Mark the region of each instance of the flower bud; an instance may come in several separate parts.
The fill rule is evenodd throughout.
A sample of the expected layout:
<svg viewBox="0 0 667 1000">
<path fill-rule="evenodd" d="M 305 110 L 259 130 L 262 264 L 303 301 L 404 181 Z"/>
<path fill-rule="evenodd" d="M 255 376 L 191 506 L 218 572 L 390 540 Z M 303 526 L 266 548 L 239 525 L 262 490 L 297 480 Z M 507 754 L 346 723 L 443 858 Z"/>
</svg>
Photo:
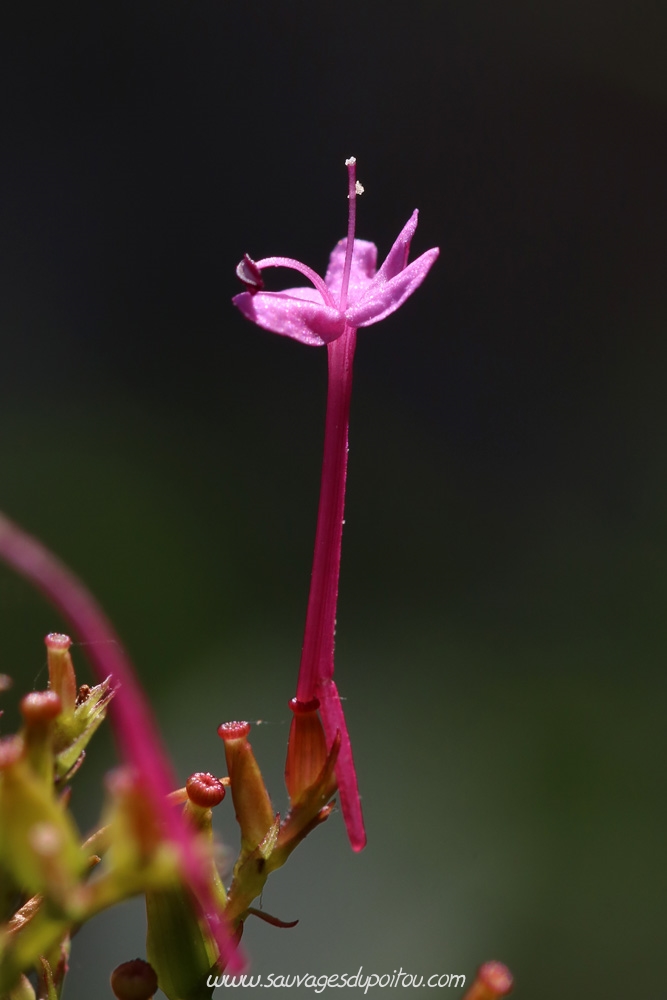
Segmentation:
<svg viewBox="0 0 667 1000">
<path fill-rule="evenodd" d="M 291 723 L 285 769 L 285 781 L 292 806 L 302 794 L 316 782 L 327 759 L 326 741 L 321 721 L 318 713 L 319 701 L 315 698 L 305 703 L 294 697 L 288 704 L 294 715 Z"/>
<path fill-rule="evenodd" d="M 31 692 L 23 697 L 20 704 L 20 709 L 26 725 L 35 728 L 39 727 L 46 728 L 61 712 L 61 700 L 55 691 L 45 691 L 41 692 Z"/>
<path fill-rule="evenodd" d="M 184 810 L 184 814 L 188 822 L 199 832 L 201 841 L 210 855 L 209 863 L 210 869 L 209 883 L 214 894 L 219 901 L 221 910 L 226 906 L 226 893 L 214 857 L 214 838 L 212 824 L 212 808 L 221 803 L 226 793 L 225 786 L 221 780 L 208 773 L 199 772 L 190 776 L 186 784 L 187 801 Z"/>
<path fill-rule="evenodd" d="M 218 956 L 218 950 L 210 933 L 202 922 L 200 909 L 188 888 L 181 882 L 174 886 L 145 892 L 147 920 L 147 955 L 159 978 L 160 989 L 171 1000 L 200 1000 L 210 997 L 210 990 L 206 986 L 206 980 Z M 220 803 L 226 794 L 223 783 L 211 774 L 197 773 L 189 778 L 186 784 L 187 800 L 184 809 L 186 819 L 198 832 L 197 847 L 209 869 L 208 882 L 212 895 L 222 913 L 226 903 L 226 893 L 214 860 L 213 851 L 212 807 Z"/>
<path fill-rule="evenodd" d="M 242 853 L 250 853 L 260 844 L 274 822 L 274 813 L 265 785 L 250 744 L 246 738 L 251 726 L 246 722 L 229 722 L 221 725 L 218 729 L 218 733 L 225 743 L 225 753 L 233 802 L 242 837 Z"/>
<path fill-rule="evenodd" d="M 151 965 L 141 959 L 136 959 L 119 965 L 113 972 L 110 981 L 112 991 L 117 1000 L 151 1000 L 158 988 L 158 978 Z"/>
<path fill-rule="evenodd" d="M 186 790 L 189 802 L 198 807 L 209 810 L 221 803 L 226 794 L 224 784 L 217 778 L 209 773 L 197 772 L 189 777 L 186 783 Z"/>
<path fill-rule="evenodd" d="M 61 699 L 55 691 L 30 692 L 23 697 L 20 703 L 20 709 L 24 722 L 23 736 L 29 762 L 35 773 L 49 785 L 53 780 L 53 741 L 54 723 L 61 713 Z"/>
<path fill-rule="evenodd" d="M 106 784 L 111 800 L 108 812 L 110 853 L 114 868 L 120 871 L 141 869 L 152 860 L 163 841 L 162 829 L 141 776 L 129 768 L 118 768 L 107 775 Z"/>
<path fill-rule="evenodd" d="M 503 964 L 497 961 L 488 961 L 478 969 L 477 976 L 469 991 L 465 995 L 464 1000 L 497 1000 L 511 992 L 513 985 L 513 978 L 508 968 Z"/>
<path fill-rule="evenodd" d="M 86 868 L 86 858 L 79 846 L 77 832 L 70 818 L 55 798 L 52 788 L 36 775 L 24 755 L 23 740 L 15 737 L 0 741 L 0 861 L 4 870 L 12 872 L 18 887 L 31 893 L 43 893 L 64 909 L 68 909 L 74 898 L 74 890 Z"/>
</svg>

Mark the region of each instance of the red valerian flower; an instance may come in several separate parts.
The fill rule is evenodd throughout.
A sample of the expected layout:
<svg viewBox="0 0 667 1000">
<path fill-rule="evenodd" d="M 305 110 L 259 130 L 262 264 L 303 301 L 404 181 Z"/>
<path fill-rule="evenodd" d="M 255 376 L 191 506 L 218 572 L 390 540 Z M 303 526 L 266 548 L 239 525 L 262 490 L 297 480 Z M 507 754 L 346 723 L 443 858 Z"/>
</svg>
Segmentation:
<svg viewBox="0 0 667 1000">
<path fill-rule="evenodd" d="M 353 362 L 357 329 L 377 323 L 399 308 L 419 286 L 440 253 L 433 247 L 408 265 L 409 247 L 417 226 L 418 214 L 416 209 L 400 233 L 380 269 L 376 271 L 377 251 L 375 244 L 355 238 L 356 196 L 364 190 L 356 180 L 356 162 L 353 157 L 345 162 L 348 169 L 348 235 L 333 250 L 325 279 L 301 262 L 286 257 L 268 257 L 255 262 L 246 255 L 236 270 L 247 289 L 232 300 L 247 318 L 264 328 L 312 346 L 327 346 L 329 379 L 322 478 L 312 576 L 296 699 L 303 704 L 317 699 L 329 749 L 340 732 L 341 741 L 336 769 L 341 805 L 351 845 L 357 851 L 364 847 L 366 838 L 351 747 L 341 703 L 334 680 L 334 640 L 347 466 L 349 416 Z M 263 289 L 262 268 L 285 267 L 301 272 L 313 285 L 272 292 Z"/>
<path fill-rule="evenodd" d="M 423 281 L 439 253 L 438 247 L 429 250 L 411 263 L 407 263 L 411 241 L 417 228 L 418 214 L 416 209 L 397 238 L 382 266 L 377 271 L 377 247 L 371 242 L 354 239 L 354 202 L 357 190 L 355 181 L 350 199 L 352 235 L 338 243 L 331 254 L 329 266 L 324 279 L 306 265 L 288 257 L 269 257 L 256 262 L 246 257 L 239 265 L 237 273 L 249 290 L 234 297 L 233 302 L 248 319 L 273 332 L 290 337 L 310 346 L 322 346 L 342 337 L 345 332 L 375 324 L 398 309 Z M 298 287 L 276 292 L 262 290 L 261 270 L 267 267 L 284 267 L 298 271 L 311 281 L 314 287 Z M 353 174 L 355 160 L 348 161 L 348 168 Z M 348 253 L 348 245 L 354 248 Z"/>
</svg>

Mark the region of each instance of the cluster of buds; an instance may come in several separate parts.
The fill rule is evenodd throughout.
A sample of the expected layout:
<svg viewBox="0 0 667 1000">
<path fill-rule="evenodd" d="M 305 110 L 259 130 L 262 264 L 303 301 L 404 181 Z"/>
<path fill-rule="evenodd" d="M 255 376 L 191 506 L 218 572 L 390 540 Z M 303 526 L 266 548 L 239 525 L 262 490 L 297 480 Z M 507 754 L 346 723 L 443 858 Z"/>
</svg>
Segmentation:
<svg viewBox="0 0 667 1000">
<path fill-rule="evenodd" d="M 20 978 L 27 968 L 36 968 L 40 995 L 58 994 L 66 971 L 71 931 L 94 912 L 95 904 L 89 873 L 99 860 L 82 843 L 67 807 L 71 793 L 67 783 L 82 764 L 90 740 L 104 718 L 114 692 L 109 677 L 94 687 L 77 686 L 67 635 L 51 634 L 46 637 L 49 678 L 49 690 L 30 692 L 19 702 L 23 723 L 19 733 L 0 739 L 0 858 L 1 898 L 3 926 L 0 930 L 0 996 L 13 995 L 12 990 L 21 988 L 17 996 L 29 998 L 31 986 Z"/>
<path fill-rule="evenodd" d="M 120 767 L 106 776 L 106 802 L 98 829 L 82 840 L 69 809 L 72 779 L 115 693 L 109 678 L 94 687 L 77 686 L 68 636 L 50 633 L 46 638 L 50 688 L 25 695 L 20 704 L 23 724 L 19 733 L 0 740 L 0 867 L 3 911 L 0 932 L 0 997 L 15 1000 L 59 997 L 64 982 L 71 939 L 81 925 L 99 912 L 140 893 L 146 897 L 148 962 L 125 963 L 112 977 L 117 996 L 136 995 L 137 979 L 155 992 L 157 983 L 170 1000 L 192 1000 L 212 994 L 205 981 L 220 962 L 219 948 L 186 879 L 160 815 L 154 810 L 146 773 L 133 766 Z M 167 810 L 179 812 L 206 870 L 209 890 L 235 941 L 241 937 L 245 919 L 253 913 L 278 926 L 293 926 L 252 907 L 271 872 L 283 865 L 299 842 L 330 815 L 336 790 L 335 768 L 340 740 L 327 752 L 316 702 L 305 706 L 292 702 L 295 715 L 288 746 L 286 780 L 291 808 L 283 820 L 275 813 L 248 738 L 250 724 L 232 721 L 218 727 L 224 746 L 227 774 L 196 773 L 166 800 Z M 224 800 L 229 788 L 240 830 L 240 851 L 227 892 L 215 863 L 212 810 Z M 36 987 L 25 975 L 34 971 Z"/>
</svg>

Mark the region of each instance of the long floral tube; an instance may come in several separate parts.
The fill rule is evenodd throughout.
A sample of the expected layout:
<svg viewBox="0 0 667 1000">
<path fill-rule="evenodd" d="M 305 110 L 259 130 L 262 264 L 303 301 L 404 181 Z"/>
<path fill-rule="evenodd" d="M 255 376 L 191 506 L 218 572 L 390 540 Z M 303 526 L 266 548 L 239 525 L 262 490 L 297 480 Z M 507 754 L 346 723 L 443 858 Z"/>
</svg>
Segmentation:
<svg viewBox="0 0 667 1000">
<path fill-rule="evenodd" d="M 364 190 L 356 179 L 356 160 L 352 157 L 345 162 L 348 170 L 348 235 L 334 247 L 324 280 L 301 261 L 275 256 L 255 261 L 246 255 L 237 267 L 237 274 L 247 289 L 232 301 L 249 320 L 272 332 L 298 340 L 309 346 L 327 346 L 329 382 L 321 486 L 311 583 L 296 697 L 304 705 L 317 698 L 328 747 L 340 732 L 341 741 L 336 771 L 342 809 L 351 846 L 358 851 L 367 843 L 355 768 L 344 713 L 333 677 L 335 629 L 347 469 L 349 416 L 353 365 L 357 328 L 373 325 L 398 309 L 421 283 L 440 253 L 435 247 L 408 264 L 410 245 L 416 229 L 418 216 L 416 209 L 404 227 L 378 271 L 376 245 L 356 238 L 356 196 Z M 312 286 L 289 288 L 280 292 L 264 291 L 262 268 L 283 267 L 297 271 L 311 282 Z"/>
<path fill-rule="evenodd" d="M 166 796 L 177 786 L 174 775 L 161 741 L 150 709 L 136 678 L 133 668 L 113 627 L 97 602 L 79 578 L 42 544 L 4 516 L 0 514 L 0 558 L 34 585 L 56 608 L 82 643 L 100 682 L 110 675 L 119 689 L 110 706 L 110 715 L 121 755 L 146 778 L 146 791 L 168 837 L 178 849 L 184 876 L 201 908 L 202 914 L 218 946 L 221 963 L 231 972 L 242 971 L 245 964 L 242 955 L 233 940 L 225 918 L 220 912 L 210 885 L 208 867 L 196 847 L 194 834 L 188 830 L 179 811 L 169 807 Z"/>
</svg>

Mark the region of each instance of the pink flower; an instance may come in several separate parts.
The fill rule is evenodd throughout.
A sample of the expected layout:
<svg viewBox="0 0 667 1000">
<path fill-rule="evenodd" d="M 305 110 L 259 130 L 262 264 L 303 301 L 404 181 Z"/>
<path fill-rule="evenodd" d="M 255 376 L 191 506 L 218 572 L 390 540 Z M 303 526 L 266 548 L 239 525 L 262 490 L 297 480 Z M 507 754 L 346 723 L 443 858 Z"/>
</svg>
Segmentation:
<svg viewBox="0 0 667 1000">
<path fill-rule="evenodd" d="M 347 160 L 349 191 L 348 235 L 334 247 L 324 280 L 304 263 L 285 257 L 269 257 L 255 262 L 246 255 L 236 272 L 249 289 L 232 300 L 248 319 L 271 331 L 313 346 L 327 345 L 329 379 L 322 477 L 312 576 L 296 699 L 303 703 L 317 699 L 329 749 L 339 731 L 342 740 L 335 770 L 342 809 L 351 845 L 356 851 L 364 848 L 366 837 L 351 746 L 341 702 L 334 680 L 334 642 L 347 466 L 349 414 L 356 329 L 374 324 L 398 309 L 422 282 L 440 252 L 434 247 L 408 265 L 409 247 L 417 226 L 418 212 L 414 211 L 399 235 L 380 269 L 376 271 L 377 249 L 373 243 L 355 239 L 356 195 L 364 190 L 356 181 L 356 160 Z M 261 270 L 267 267 L 287 267 L 302 273 L 314 286 L 293 288 L 278 292 L 264 291 Z"/>
<path fill-rule="evenodd" d="M 314 287 L 297 287 L 278 292 L 254 290 L 244 292 L 234 297 L 233 302 L 248 319 L 273 332 L 290 337 L 310 346 L 324 346 L 342 337 L 346 329 L 355 330 L 378 322 L 398 309 L 422 282 L 439 254 L 437 247 L 429 250 L 411 263 L 407 263 L 411 240 L 417 227 L 418 213 L 416 209 L 399 235 L 380 269 L 376 272 L 377 248 L 372 242 L 353 239 L 353 251 L 351 255 L 347 252 L 348 239 L 341 240 L 333 250 L 325 280 L 299 261 L 281 257 L 266 258 L 255 263 L 247 258 L 239 265 L 238 275 L 249 285 L 257 284 L 257 275 L 264 267 L 286 267 L 299 271 L 312 282 Z M 346 261 L 350 267 L 345 281 Z"/>
</svg>

